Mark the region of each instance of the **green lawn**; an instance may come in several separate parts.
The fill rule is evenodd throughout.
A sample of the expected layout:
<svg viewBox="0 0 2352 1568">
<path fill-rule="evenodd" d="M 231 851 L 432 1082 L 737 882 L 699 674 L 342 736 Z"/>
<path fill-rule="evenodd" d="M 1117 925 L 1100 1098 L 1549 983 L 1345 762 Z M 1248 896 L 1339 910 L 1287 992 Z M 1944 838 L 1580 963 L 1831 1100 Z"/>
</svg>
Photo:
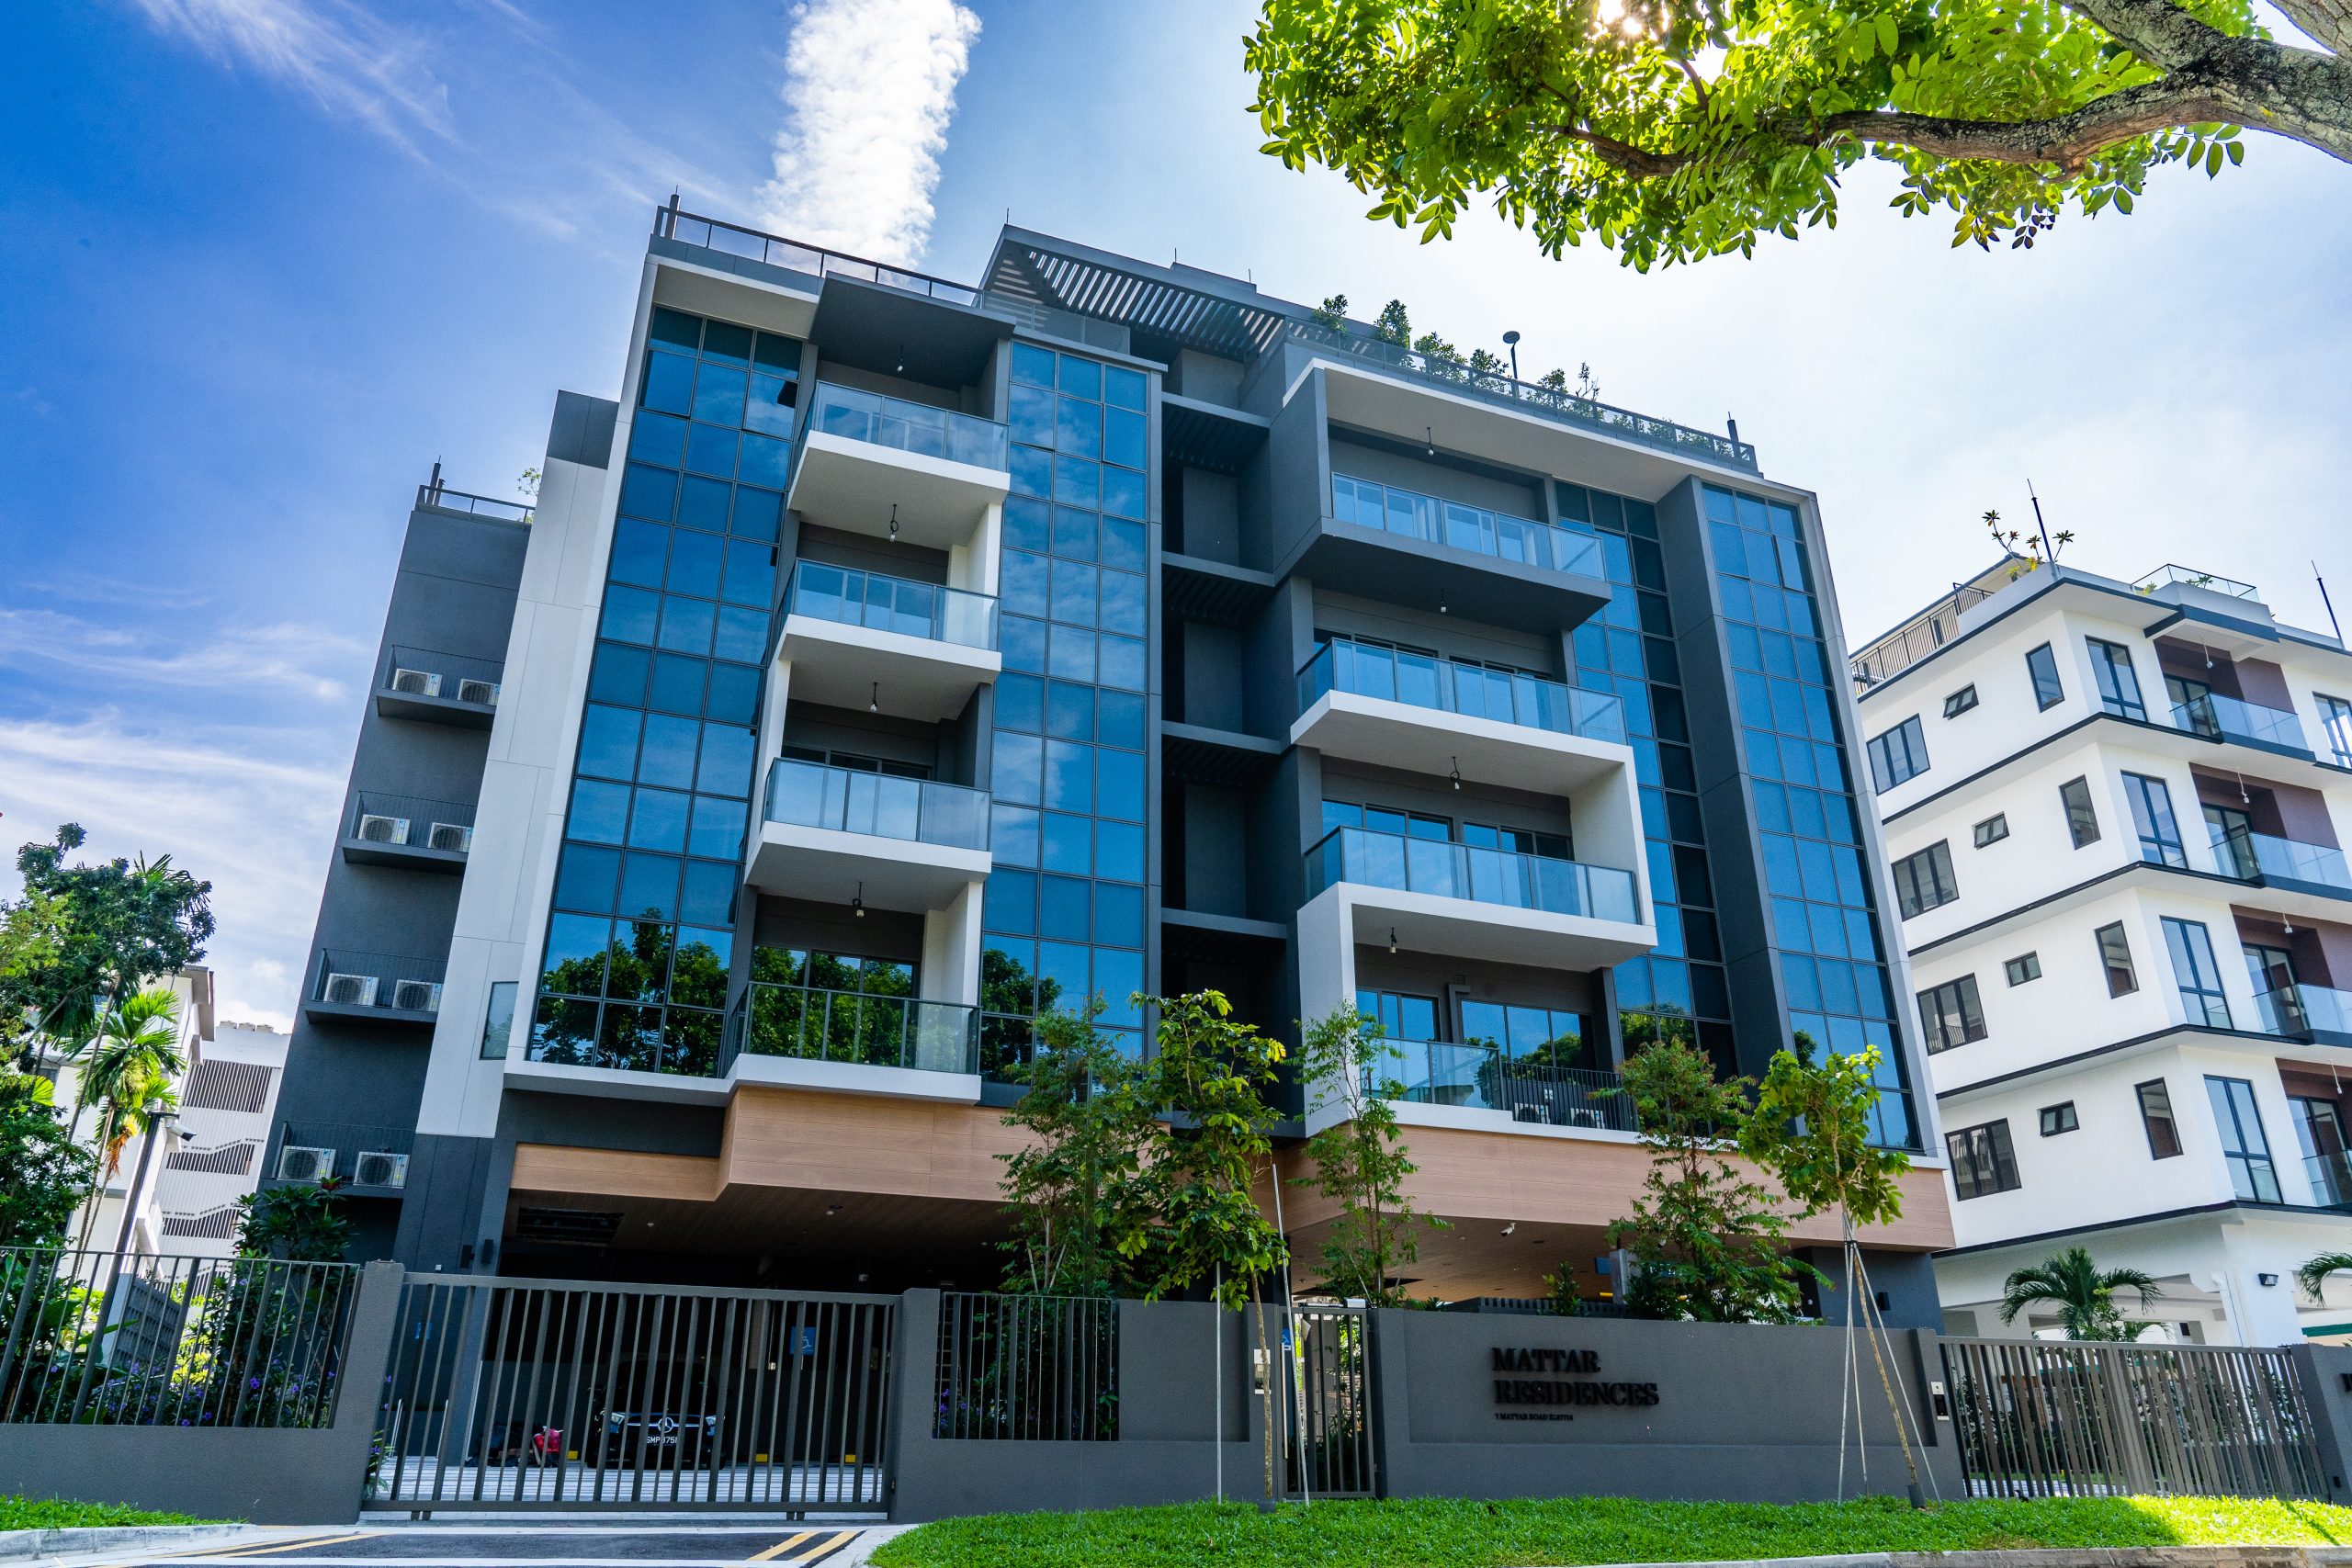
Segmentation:
<svg viewBox="0 0 2352 1568">
<path fill-rule="evenodd" d="M 1959 1502 L 1916 1513 L 1900 1500 L 1875 1498 L 1843 1504 L 1770 1505 L 1647 1502 L 1618 1498 L 1561 1498 L 1497 1503 L 1443 1500 L 1325 1503 L 1261 1516 L 1250 1506 L 1206 1504 L 1080 1513 L 979 1516 L 928 1524 L 882 1544 L 872 1560 L 880 1568 L 1161 1568 L 1173 1563 L 1212 1562 L 1250 1568 L 1568 1568 L 1579 1564 L 1765 1558 L 1870 1551 L 2094 1546 L 2352 1543 L 2352 1509 L 2320 1504 L 2228 1498 L 2152 1498 Z"/>
<path fill-rule="evenodd" d="M 143 1525 L 178 1525 L 206 1522 L 183 1515 L 138 1509 L 127 1506 L 0 1495 L 0 1530 Z"/>
</svg>

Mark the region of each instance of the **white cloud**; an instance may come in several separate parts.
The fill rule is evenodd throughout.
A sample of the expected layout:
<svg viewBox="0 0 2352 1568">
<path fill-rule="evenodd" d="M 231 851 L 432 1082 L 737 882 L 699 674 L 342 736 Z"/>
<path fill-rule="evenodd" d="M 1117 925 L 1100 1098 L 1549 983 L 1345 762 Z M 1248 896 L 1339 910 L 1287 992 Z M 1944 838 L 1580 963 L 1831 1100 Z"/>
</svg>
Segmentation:
<svg viewBox="0 0 2352 1568">
<path fill-rule="evenodd" d="M 213 884 L 211 905 L 219 926 L 205 960 L 218 976 L 220 1016 L 289 1023 L 344 790 L 344 764 L 319 753 L 314 734 L 213 728 L 202 738 L 128 720 L 110 709 L 73 724 L 0 719 L 0 830 L 12 852 L 0 863 L 0 894 L 14 895 L 13 845 L 49 838 L 61 822 L 76 821 L 89 833 L 81 858 L 170 854 L 175 865 Z"/>
<path fill-rule="evenodd" d="M 365 656 L 366 645 L 322 628 L 292 625 L 224 628 L 220 641 L 193 642 L 182 626 L 158 632 L 118 627 L 51 611 L 0 609 L 0 667 L 44 666 L 132 684 L 248 694 L 259 689 L 288 690 L 327 702 L 345 694 L 345 683 L 321 671 L 322 666 L 350 665 Z"/>
<path fill-rule="evenodd" d="M 927 247 L 941 152 L 980 18 L 955 0 L 808 0 L 794 9 L 782 91 L 788 115 L 775 140 L 775 177 L 759 193 L 763 219 L 770 227 L 800 239 L 886 261 L 917 263 Z"/>
<path fill-rule="evenodd" d="M 388 25 L 347 0 L 136 0 L 153 26 L 182 35 L 225 65 L 243 63 L 302 90 L 328 113 L 357 120 L 410 153 L 421 156 L 416 132 L 445 141 L 454 138 L 447 88 L 425 62 L 426 43 L 421 37 Z"/>
</svg>

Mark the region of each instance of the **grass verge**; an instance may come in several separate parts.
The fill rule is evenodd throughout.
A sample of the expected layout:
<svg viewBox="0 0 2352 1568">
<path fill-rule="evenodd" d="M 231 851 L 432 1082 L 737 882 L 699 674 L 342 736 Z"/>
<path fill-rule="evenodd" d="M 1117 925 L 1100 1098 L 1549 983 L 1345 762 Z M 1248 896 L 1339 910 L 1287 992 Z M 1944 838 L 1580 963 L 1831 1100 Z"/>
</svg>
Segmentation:
<svg viewBox="0 0 2352 1568">
<path fill-rule="evenodd" d="M 1853 1552 L 2116 1546 L 2352 1544 L 2352 1508 L 2267 1499 L 2150 1497 L 1956 1502 L 1918 1513 L 1898 1499 L 1872 1498 L 1840 1504 L 1781 1505 L 1566 1498 L 1494 1502 L 1434 1499 L 1327 1503 L 1261 1515 L 1250 1506 L 1204 1504 L 1077 1513 L 977 1516 L 929 1524 L 883 1543 L 872 1560 L 879 1568 L 1151 1568 L 1202 1562 L 1247 1568 L 1569 1568 L 1584 1564 L 1774 1558 Z"/>
<path fill-rule="evenodd" d="M 120 1505 L 0 1495 L 0 1531 L 29 1529 L 149 1525 L 181 1525 L 209 1522 L 180 1514 L 146 1510 Z"/>
</svg>

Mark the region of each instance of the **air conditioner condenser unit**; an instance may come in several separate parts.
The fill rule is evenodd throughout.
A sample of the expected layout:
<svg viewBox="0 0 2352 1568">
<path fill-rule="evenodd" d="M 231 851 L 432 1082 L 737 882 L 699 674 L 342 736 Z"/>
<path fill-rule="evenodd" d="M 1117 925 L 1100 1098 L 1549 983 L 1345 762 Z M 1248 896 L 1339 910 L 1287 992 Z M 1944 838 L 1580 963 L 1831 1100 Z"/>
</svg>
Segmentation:
<svg viewBox="0 0 2352 1568">
<path fill-rule="evenodd" d="M 288 1145 L 281 1147 L 276 1176 L 282 1180 L 314 1184 L 333 1175 L 336 1150 L 331 1147 Z"/>
</svg>

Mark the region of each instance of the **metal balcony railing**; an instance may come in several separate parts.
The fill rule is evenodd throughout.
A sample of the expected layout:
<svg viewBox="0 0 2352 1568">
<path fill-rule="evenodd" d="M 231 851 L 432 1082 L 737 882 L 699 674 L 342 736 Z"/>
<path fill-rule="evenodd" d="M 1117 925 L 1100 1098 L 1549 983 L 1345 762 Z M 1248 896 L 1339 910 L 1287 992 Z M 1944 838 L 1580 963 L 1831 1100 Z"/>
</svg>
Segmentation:
<svg viewBox="0 0 2352 1568">
<path fill-rule="evenodd" d="M 437 1013 L 446 967 L 443 960 L 338 949 L 322 952 L 311 991 L 312 999 L 322 1003 L 408 1014 Z"/>
<path fill-rule="evenodd" d="M 1288 321 L 1288 336 L 1322 351 L 1397 371 L 1514 410 L 1667 450 L 1756 471 L 1758 468 L 1755 446 L 1723 434 L 1700 430 L 1579 397 L 1564 388 L 1521 381 L 1496 371 L 1475 369 L 1459 360 L 1427 354 L 1375 338 L 1341 333 L 1309 321 Z"/>
<path fill-rule="evenodd" d="M 654 236 L 820 276 L 839 276 L 877 284 L 930 298 L 965 305 L 978 304 L 979 292 L 974 288 L 684 211 L 670 204 L 656 209 Z"/>
<path fill-rule="evenodd" d="M 472 804 L 365 791 L 356 792 L 345 829 L 347 839 L 371 844 L 431 850 L 465 854 L 470 851 L 477 807 Z"/>
<path fill-rule="evenodd" d="M 770 769 L 763 811 L 768 821 L 970 850 L 987 848 L 991 800 L 987 791 L 938 782 L 890 776 L 788 759 L 779 759 Z"/>
<path fill-rule="evenodd" d="M 436 480 L 418 486 L 416 507 L 495 517 L 508 521 L 531 522 L 535 510 L 529 502 L 481 496 L 448 489 Z"/>
<path fill-rule="evenodd" d="M 2309 750 L 2299 716 L 2293 712 L 2218 694 L 2200 694 L 2170 707 L 2171 721 L 2175 728 L 2211 739 L 2228 739 Z"/>
<path fill-rule="evenodd" d="M 2135 592 L 2148 593 L 2166 585 L 2177 584 L 2193 587 L 2231 597 L 2250 600 L 2258 599 L 2258 591 L 2254 585 L 2216 574 L 2203 572 L 2174 563 L 2166 563 L 2131 584 Z"/>
<path fill-rule="evenodd" d="M 1571 861 L 1343 827 L 1334 829 L 1306 852 L 1308 897 L 1341 882 L 1470 900 L 1486 904 L 1632 923 L 1637 920 L 1634 877 L 1628 871 Z"/>
<path fill-rule="evenodd" d="M 1962 613 L 1993 595 L 1994 591 L 1969 584 L 1954 584 L 1951 594 L 1935 602 L 1914 618 L 1854 655 L 1849 664 L 1858 694 L 1891 678 L 1958 638 Z"/>
<path fill-rule="evenodd" d="M 486 708 L 497 706 L 503 677 L 503 662 L 430 649 L 396 646 L 391 649 L 379 679 L 380 690 L 405 695 L 440 698 Z"/>
<path fill-rule="evenodd" d="M 1522 518 L 1337 473 L 1333 478 L 1333 518 L 1373 529 L 1445 545 L 1498 558 L 1596 578 L 1605 577 L 1604 555 L 1597 536 L 1536 520 Z"/>
<path fill-rule="evenodd" d="M 1526 673 L 1461 663 L 1447 659 L 1334 637 L 1322 645 L 1296 675 L 1301 713 L 1331 690 L 1621 744 L 1627 739 L 1623 705 L 1613 694 L 1589 692 Z"/>
<path fill-rule="evenodd" d="M 998 602 L 997 597 L 803 559 L 796 565 L 785 591 L 786 613 L 987 650 L 998 649 Z"/>
<path fill-rule="evenodd" d="M 1009 435 L 1007 426 L 998 422 L 894 397 L 820 381 L 814 389 L 804 433 L 823 434 L 999 471 L 1009 469 Z"/>
<path fill-rule="evenodd" d="M 2222 874 L 2242 881 L 2267 884 L 2280 881 L 2314 885 L 2352 897 L 2352 868 L 2342 850 L 2258 832 L 2233 831 L 2212 835 L 2212 848 Z"/>
<path fill-rule="evenodd" d="M 1540 1052 L 1510 1055 L 1492 1042 L 1456 1043 L 1393 1041 L 1381 1042 L 1389 1055 L 1366 1066 L 1368 1088 L 1390 1079 L 1404 1085 L 1402 1099 L 1411 1102 L 1505 1111 L 1516 1120 L 1535 1124 L 1636 1132 L 1634 1106 L 1615 1072 L 1565 1066 L 1545 1059 Z"/>
<path fill-rule="evenodd" d="M 753 981 L 738 998 L 730 1016 L 718 1070 L 723 1077 L 742 1055 L 963 1074 L 978 1073 L 978 1009 L 965 1005 Z"/>
</svg>

